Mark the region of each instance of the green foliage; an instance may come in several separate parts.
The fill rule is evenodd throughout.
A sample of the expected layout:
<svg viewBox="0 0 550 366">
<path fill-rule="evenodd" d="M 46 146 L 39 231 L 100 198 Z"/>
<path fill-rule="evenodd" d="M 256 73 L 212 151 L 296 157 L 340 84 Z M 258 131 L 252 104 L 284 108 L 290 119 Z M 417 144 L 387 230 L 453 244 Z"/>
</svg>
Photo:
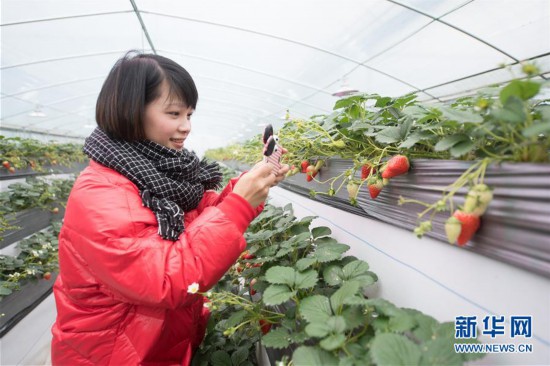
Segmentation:
<svg viewBox="0 0 550 366">
<path fill-rule="evenodd" d="M 45 180 L 33 177 L 28 177 L 25 183 L 14 183 L 8 186 L 8 190 L 0 193 L 0 214 L 4 214 L 16 212 L 35 207 L 43 209 L 51 209 L 59 206 L 63 206 L 70 192 L 74 183 L 74 179 L 56 179 L 49 182 Z"/>
<path fill-rule="evenodd" d="M 58 272 L 58 238 L 61 223 L 57 222 L 44 231 L 39 232 L 26 239 L 21 240 L 17 246 L 19 253 L 17 256 L 0 255 L 0 301 L 3 296 L 11 294 L 13 290 L 18 290 L 23 283 L 30 280 L 39 280 L 48 272 Z"/>
<path fill-rule="evenodd" d="M 489 157 L 502 161 L 527 162 L 549 162 L 550 126 L 548 100 L 542 100 L 540 95 L 545 86 L 541 80 L 529 79 L 514 80 L 498 88 L 487 88 L 479 91 L 474 95 L 458 99 L 450 103 L 419 103 L 414 94 L 395 98 L 373 94 L 354 95 L 337 101 L 331 114 L 312 117 L 306 120 L 288 120 L 278 132 L 282 145 L 290 152 L 283 157 L 287 163 L 297 166 L 304 160 L 314 161 L 338 156 L 344 159 L 353 159 L 356 170 L 365 160 L 375 167 L 382 165 L 385 158 L 397 154 L 405 154 L 411 158 L 422 158 L 474 160 Z M 262 147 L 259 136 L 245 143 L 208 151 L 206 155 L 218 160 L 232 159 L 252 163 L 260 160 Z"/>
<path fill-rule="evenodd" d="M 377 281 L 377 276 L 369 270 L 368 262 L 344 255 L 349 247 L 330 237 L 331 231 L 325 227 L 311 228 L 312 216 L 298 220 L 293 215 L 291 204 L 281 208 L 267 204 L 263 212 L 251 224 L 246 234 L 248 240 L 247 255 L 240 258 L 236 266 L 229 271 L 211 293 L 206 294 L 211 301 L 212 321 L 205 339 L 193 361 L 194 365 L 218 364 L 235 365 L 234 354 L 248 346 L 249 358 L 242 361 L 256 364 L 254 343 L 260 340 L 265 347 L 283 350 L 294 365 L 406 365 L 413 364 L 432 365 L 464 363 L 473 356 L 453 353 L 454 329 L 416 310 L 400 308 L 383 299 L 368 299 L 362 290 Z M 253 296 L 250 291 L 251 280 L 255 282 L 253 287 L 256 292 Z M 270 329 L 262 329 L 261 323 L 271 325 Z"/>
<path fill-rule="evenodd" d="M 64 206 L 74 183 L 74 179 L 55 179 L 50 182 L 37 178 L 31 177 L 26 179 L 26 183 L 15 183 L 8 186 L 8 190 L 0 193 L 0 235 L 7 230 L 17 229 L 10 223 L 14 218 L 9 215 L 26 209 L 35 208 L 39 208 L 45 210 L 51 210 L 55 211 Z"/>
<path fill-rule="evenodd" d="M 80 162 L 84 162 L 88 160 L 87 156 L 83 153 L 81 144 L 47 142 L 43 142 L 33 139 L 29 139 L 17 137 L 13 137 L 7 138 L 0 135 L 0 161 L 7 162 L 16 169 L 30 168 L 39 172 L 45 171 L 45 166 L 53 166 L 58 165 L 69 166 L 73 163 Z M 4 167 L 0 167 L 0 169 L 7 169 Z"/>
</svg>

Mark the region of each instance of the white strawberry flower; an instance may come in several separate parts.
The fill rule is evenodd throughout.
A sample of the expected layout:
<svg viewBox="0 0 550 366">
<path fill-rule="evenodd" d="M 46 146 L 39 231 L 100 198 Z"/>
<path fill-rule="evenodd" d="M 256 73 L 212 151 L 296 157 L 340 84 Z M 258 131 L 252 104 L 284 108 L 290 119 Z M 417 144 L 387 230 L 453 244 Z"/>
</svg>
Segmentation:
<svg viewBox="0 0 550 366">
<path fill-rule="evenodd" d="M 187 292 L 191 294 L 196 294 L 198 292 L 199 288 L 199 284 L 195 282 L 188 286 L 188 288 Z"/>
</svg>

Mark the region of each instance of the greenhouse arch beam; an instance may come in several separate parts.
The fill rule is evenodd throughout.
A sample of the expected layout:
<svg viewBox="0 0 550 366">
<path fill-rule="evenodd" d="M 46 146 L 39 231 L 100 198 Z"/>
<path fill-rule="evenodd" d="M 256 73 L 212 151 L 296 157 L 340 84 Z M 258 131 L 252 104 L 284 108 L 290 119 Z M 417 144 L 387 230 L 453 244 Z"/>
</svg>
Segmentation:
<svg viewBox="0 0 550 366">
<path fill-rule="evenodd" d="M 95 93 L 91 93 L 81 94 L 67 98 L 64 98 L 60 100 L 57 100 L 51 103 L 45 104 L 39 104 L 43 107 L 52 108 L 50 109 L 55 109 L 55 108 L 50 107 L 53 105 L 79 99 L 97 95 L 97 93 L 93 92 Z M 26 114 L 30 111 L 28 110 L 23 112 L 22 112 L 3 117 L 4 121 L 5 120 L 16 117 L 22 115 Z M 21 98 L 19 98 L 15 97 L 13 98 L 33 105 L 37 104 Z M 56 109 L 59 111 L 62 111 L 58 109 Z"/>
<path fill-rule="evenodd" d="M 165 50 L 160 49 L 159 52 L 173 54 L 197 59 L 231 67 L 243 70 L 249 72 L 261 75 L 266 76 L 279 80 L 311 89 L 327 94 L 331 94 L 327 91 L 319 88 L 318 87 L 302 83 L 272 74 L 257 70 L 218 60 L 206 57 L 195 55 L 188 54 L 175 51 Z"/>
<path fill-rule="evenodd" d="M 252 30 L 220 23 L 196 19 L 179 16 L 156 12 L 144 11 L 140 11 L 143 13 L 187 21 L 194 22 L 236 30 L 275 39 L 294 44 L 321 52 L 347 61 L 368 69 L 372 71 L 383 75 L 417 90 L 419 90 L 419 88 L 409 83 L 394 76 L 372 67 L 364 64 L 360 61 L 347 57 L 329 50 L 294 40 L 288 38 L 282 37 L 267 33 Z"/>
<path fill-rule="evenodd" d="M 498 67 L 487 70 L 460 78 L 446 82 L 431 86 L 419 91 L 425 93 L 429 95 L 426 91 L 439 87 L 449 85 L 461 81 L 486 74 L 500 69 L 503 67 Z M 533 61 L 543 57 L 550 56 L 550 52 L 548 52 L 543 54 L 526 59 L 521 61 L 517 61 L 506 65 L 507 66 L 513 66 L 521 63 L 527 61 Z M 543 73 L 536 75 L 546 80 L 549 78 Z M 480 88 L 475 88 L 468 90 L 464 90 L 464 92 L 472 92 Z M 448 96 L 439 96 L 444 98 Z M 515 77 L 510 77 L 513 78 Z"/>
<path fill-rule="evenodd" d="M 391 3 L 405 8 L 422 15 L 456 30 L 480 42 L 502 54 L 512 59 L 516 62 L 519 62 L 519 60 L 513 56 L 503 50 L 488 42 L 476 36 L 471 33 L 464 30 L 443 20 L 439 17 L 435 17 L 424 12 L 420 10 L 401 3 L 395 0 L 385 0 Z M 443 15 L 450 14 L 447 13 Z"/>
<path fill-rule="evenodd" d="M 55 137 L 70 138 L 82 140 L 87 136 L 74 135 L 70 135 L 58 133 L 52 133 L 45 130 L 25 129 L 20 128 L 13 126 L 2 126 L 2 129 L 9 131 L 25 133 L 30 133 L 47 136 L 53 136 Z"/>
<path fill-rule="evenodd" d="M 42 87 L 31 89 L 12 94 L 4 94 L 3 93 L 2 98 L 9 97 L 13 97 L 25 94 L 30 92 L 47 89 L 59 86 L 67 85 L 81 82 L 94 80 L 99 79 L 103 79 L 107 76 L 106 75 L 102 75 L 100 76 L 96 76 L 88 78 L 76 79 L 60 83 L 52 84 L 47 85 Z"/>
<path fill-rule="evenodd" d="M 157 52 L 155 48 L 154 45 L 143 20 L 141 16 L 140 12 L 134 0 L 130 0 L 131 3 L 135 13 L 141 26 L 144 33 L 153 52 L 156 56 Z"/>
<path fill-rule="evenodd" d="M 0 27 L 4 27 L 11 26 L 21 25 L 33 23 L 45 22 L 63 20 L 69 19 L 80 18 L 99 16 L 118 14 L 132 13 L 135 10 L 120 10 L 122 11 L 104 12 L 101 13 L 83 14 L 66 16 L 62 17 L 46 18 L 17 22 L 2 24 Z"/>
<path fill-rule="evenodd" d="M 129 50 L 121 50 L 117 51 L 112 51 L 95 53 L 85 54 L 55 58 L 36 61 L 25 63 L 9 65 L 9 66 L 0 67 L 0 70 L 11 69 L 11 68 L 22 67 L 38 64 L 68 60 L 75 59 L 91 57 L 107 55 L 118 54 L 122 54 Z M 147 50 L 142 50 L 145 51 Z"/>
</svg>

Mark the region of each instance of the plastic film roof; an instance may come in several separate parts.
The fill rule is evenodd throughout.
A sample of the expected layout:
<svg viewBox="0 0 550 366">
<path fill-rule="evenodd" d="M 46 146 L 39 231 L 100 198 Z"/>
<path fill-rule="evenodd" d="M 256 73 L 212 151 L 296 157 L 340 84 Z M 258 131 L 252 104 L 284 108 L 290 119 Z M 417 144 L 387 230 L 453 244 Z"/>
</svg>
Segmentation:
<svg viewBox="0 0 550 366">
<path fill-rule="evenodd" d="M 420 100 L 448 100 L 486 86 L 519 76 L 520 61 L 533 60 L 547 78 L 550 72 L 550 0 L 341 0 L 337 1 L 283 0 L 273 2 L 205 0 L 199 2 L 146 0 L 1 0 L 1 113 L 2 135 L 42 136 L 52 139 L 66 137 L 85 138 L 95 126 L 95 103 L 102 84 L 115 61 L 128 50 L 135 49 L 153 52 L 173 59 L 191 72 L 199 91 L 199 102 L 193 118 L 193 131 L 188 146 L 198 151 L 248 138 L 260 132 L 267 122 L 279 127 L 287 109 L 294 118 L 330 113 L 337 98 L 332 95 L 345 83 L 358 91 L 395 96 L 417 91 Z"/>
</svg>

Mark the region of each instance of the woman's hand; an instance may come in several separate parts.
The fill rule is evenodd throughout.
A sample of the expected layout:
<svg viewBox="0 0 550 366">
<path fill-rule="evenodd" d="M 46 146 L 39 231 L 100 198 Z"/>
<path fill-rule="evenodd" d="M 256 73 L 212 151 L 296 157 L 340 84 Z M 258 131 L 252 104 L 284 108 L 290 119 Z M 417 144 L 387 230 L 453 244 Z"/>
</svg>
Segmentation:
<svg viewBox="0 0 550 366">
<path fill-rule="evenodd" d="M 276 176 L 275 182 L 274 185 L 276 185 L 285 179 L 287 173 L 290 169 L 290 166 L 287 164 L 282 164 L 280 169 L 279 170 L 277 175 Z"/>
<path fill-rule="evenodd" d="M 242 175 L 233 189 L 233 193 L 238 194 L 249 202 L 253 208 L 256 208 L 265 201 L 268 195 L 270 187 L 274 186 L 284 178 L 284 173 L 281 179 L 280 177 L 281 173 L 277 175 L 272 173 L 273 167 L 268 163 L 262 161 L 254 166 L 250 171 L 243 175 Z M 288 167 L 284 170 L 288 171 Z"/>
</svg>

